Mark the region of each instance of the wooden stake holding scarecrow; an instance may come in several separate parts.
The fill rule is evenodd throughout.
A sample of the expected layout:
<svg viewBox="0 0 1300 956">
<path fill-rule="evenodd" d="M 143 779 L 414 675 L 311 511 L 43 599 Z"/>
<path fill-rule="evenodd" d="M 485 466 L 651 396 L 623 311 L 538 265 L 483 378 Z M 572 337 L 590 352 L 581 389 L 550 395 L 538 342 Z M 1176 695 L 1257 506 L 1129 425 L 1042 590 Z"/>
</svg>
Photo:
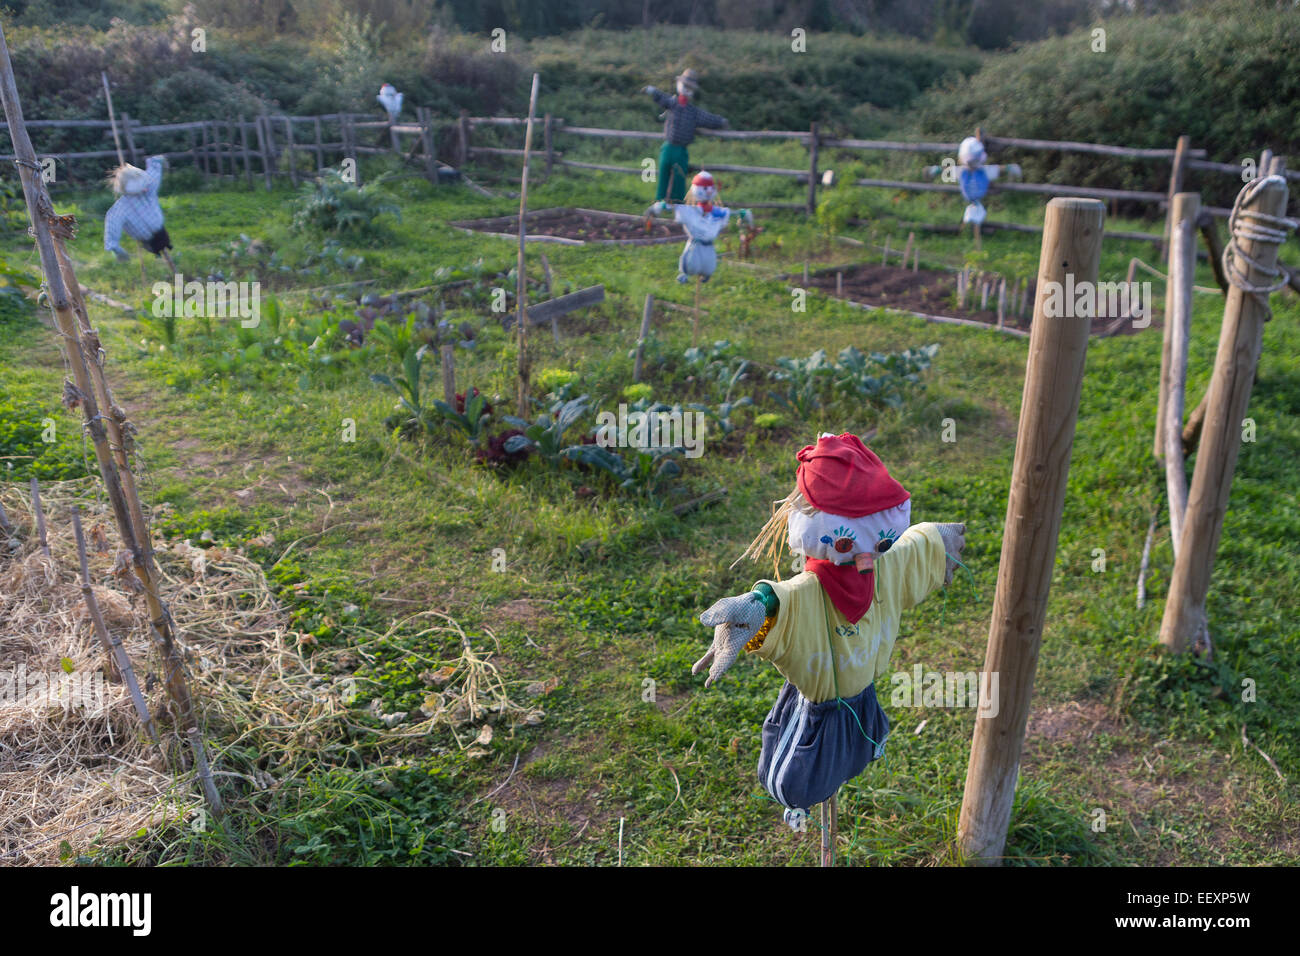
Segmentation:
<svg viewBox="0 0 1300 956">
<path fill-rule="evenodd" d="M 985 221 L 986 211 L 981 201 L 987 194 L 991 183 L 997 180 L 1004 170 L 1009 178 L 1019 178 L 1022 170 L 1018 164 L 996 165 L 986 165 L 987 151 L 979 135 L 965 138 L 959 145 L 957 161 L 957 181 L 962 195 L 968 204 L 963 214 L 962 224 L 971 223 L 975 235 L 978 240 L 980 225 Z M 932 179 L 953 164 L 949 161 L 945 166 L 928 166 L 925 173 Z"/>
<path fill-rule="evenodd" d="M 882 755 L 891 726 L 877 699 L 876 682 L 887 673 L 902 614 L 950 580 L 966 540 L 964 523 L 910 525 L 910 496 L 855 434 L 827 435 L 799 451 L 796 488 L 785 498 L 743 556 L 757 561 L 770 557 L 777 568 L 783 541 L 803 560 L 803 571 L 788 580 L 761 579 L 749 592 L 720 600 L 699 616 L 702 624 L 715 628 L 711 649 L 693 666 L 693 674 L 708 668 L 707 688 L 746 650 L 774 664 L 787 680 L 763 725 L 758 771 L 763 788 L 785 808 L 784 820 L 800 830 L 812 805 L 832 799 L 840 786 Z"/>
<path fill-rule="evenodd" d="M 672 96 L 648 85 L 643 91 L 665 110 L 663 115 L 665 141 L 660 150 L 657 178 L 656 200 L 678 203 L 685 197 L 689 165 L 688 147 L 693 142 L 697 128 L 723 129 L 729 124 L 725 118 L 697 107 L 691 101 L 699 89 L 698 77 L 694 69 L 687 69 L 675 79 L 676 95 Z"/>
<path fill-rule="evenodd" d="M 147 161 L 145 171 L 131 164 L 122 164 L 109 174 L 108 181 L 118 197 L 105 216 L 104 235 L 104 248 L 115 255 L 119 262 L 128 262 L 131 256 L 120 246 L 123 232 L 139 242 L 143 248 L 164 259 L 174 274 L 177 269 L 168 251 L 173 246 L 165 226 L 164 214 L 159 202 L 159 190 L 166 159 L 161 156 L 151 156 Z"/>
</svg>

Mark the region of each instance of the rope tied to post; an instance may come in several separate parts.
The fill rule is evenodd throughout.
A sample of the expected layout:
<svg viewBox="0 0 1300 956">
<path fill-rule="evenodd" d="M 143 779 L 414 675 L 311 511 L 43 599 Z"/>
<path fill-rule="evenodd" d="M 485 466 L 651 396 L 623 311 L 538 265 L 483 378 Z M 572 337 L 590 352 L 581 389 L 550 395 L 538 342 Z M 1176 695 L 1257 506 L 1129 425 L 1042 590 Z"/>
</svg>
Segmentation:
<svg viewBox="0 0 1300 956">
<path fill-rule="evenodd" d="M 1265 311 L 1267 322 L 1272 316 L 1267 296 L 1287 285 L 1289 275 L 1281 265 L 1266 266 L 1243 251 L 1240 244 L 1243 241 L 1281 245 L 1290 233 L 1297 228 L 1297 221 L 1283 216 L 1275 216 L 1244 207 L 1258 192 L 1271 183 L 1286 185 L 1285 178 L 1275 174 L 1255 179 L 1242 188 L 1237 197 L 1229 217 L 1229 240 L 1223 253 L 1222 262 L 1224 274 L 1231 285 L 1254 297 Z M 1252 268 L 1270 279 L 1265 285 L 1249 282 L 1250 272 Z"/>
</svg>

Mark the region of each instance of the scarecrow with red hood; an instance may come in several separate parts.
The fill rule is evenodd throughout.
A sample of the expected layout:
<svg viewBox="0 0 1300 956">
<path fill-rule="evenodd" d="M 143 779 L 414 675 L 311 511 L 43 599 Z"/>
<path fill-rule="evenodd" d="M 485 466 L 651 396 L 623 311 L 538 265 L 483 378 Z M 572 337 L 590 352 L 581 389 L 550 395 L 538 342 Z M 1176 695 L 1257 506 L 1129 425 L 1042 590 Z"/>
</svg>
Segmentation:
<svg viewBox="0 0 1300 956">
<path fill-rule="evenodd" d="M 788 580 L 762 579 L 747 593 L 719 600 L 700 616 L 700 622 L 715 629 L 712 647 L 693 667 L 694 674 L 708 667 L 707 687 L 730 667 L 743 649 L 774 664 L 786 680 L 763 726 L 758 772 L 764 788 L 786 808 L 785 819 L 796 828 L 811 807 L 826 800 L 882 753 L 891 726 L 877 699 L 875 682 L 887 673 L 902 614 L 950 580 L 964 543 L 965 526 L 959 523 L 910 525 L 910 496 L 855 434 L 825 435 L 799 451 L 796 487 L 776 508 L 773 515 L 741 559 L 770 557 L 777 569 L 783 542 L 803 561 L 803 571 Z"/>
</svg>

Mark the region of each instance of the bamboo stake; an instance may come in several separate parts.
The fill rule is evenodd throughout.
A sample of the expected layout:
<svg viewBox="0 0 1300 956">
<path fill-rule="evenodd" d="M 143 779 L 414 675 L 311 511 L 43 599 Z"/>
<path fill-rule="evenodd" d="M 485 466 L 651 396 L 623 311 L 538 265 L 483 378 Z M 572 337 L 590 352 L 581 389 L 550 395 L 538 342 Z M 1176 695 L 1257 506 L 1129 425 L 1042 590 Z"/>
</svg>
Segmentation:
<svg viewBox="0 0 1300 956">
<path fill-rule="evenodd" d="M 454 358 L 454 345 L 449 343 L 440 345 L 442 377 L 444 400 L 450 407 L 455 408 L 455 381 Z"/>
<path fill-rule="evenodd" d="M 843 277 L 842 272 L 838 271 L 836 273 L 836 293 L 837 297 L 843 297 Z"/>
<path fill-rule="evenodd" d="M 700 300 L 702 284 L 702 278 L 697 276 L 695 287 L 694 307 L 694 311 L 692 333 L 692 347 L 696 346 L 698 342 L 700 311 Z"/>
<path fill-rule="evenodd" d="M 517 266 L 518 367 L 517 415 L 523 419 L 529 416 L 530 373 L 527 350 L 526 275 L 525 247 L 528 179 L 535 115 L 539 89 L 539 74 L 534 73 L 532 83 L 521 176 Z M 462 114 L 462 123 L 466 118 Z"/>
<path fill-rule="evenodd" d="M 902 268 L 906 269 L 908 261 L 911 255 L 915 236 L 915 232 L 909 232 L 901 261 Z"/>
<path fill-rule="evenodd" d="M 1189 492 L 1180 550 L 1175 563 L 1160 633 L 1161 644 L 1176 654 L 1209 641 L 1206 606 L 1211 574 L 1241 442 L 1241 433 L 1262 345 L 1263 326 L 1268 317 L 1267 296 L 1250 294 L 1233 284 L 1227 295 L 1218 351 L 1208 394 L 1207 407 L 1194 474 Z M 1265 285 L 1271 277 L 1266 272 L 1276 267 L 1278 244 L 1244 237 L 1236 240 L 1241 250 L 1240 261 L 1250 264 L 1247 283 Z M 1288 191 L 1284 180 L 1265 182 L 1243 208 L 1277 217 L 1285 215 Z"/>
<path fill-rule="evenodd" d="M 654 295 L 647 295 L 643 309 L 643 314 L 638 337 L 633 373 L 633 381 L 638 383 L 641 379 L 645 341 L 649 333 L 654 303 Z"/>
<path fill-rule="evenodd" d="M 1046 316 L 1047 295 L 1035 304 L 1017 440 L 984 672 L 999 675 L 999 697 L 995 714 L 977 716 L 958 828 L 958 842 L 966 857 L 977 863 L 996 863 L 1002 858 L 1010 819 L 1039 648 L 1053 572 L 1089 336 L 1089 319 Z M 1064 283 L 1070 273 L 1076 286 L 1097 281 L 1105 206 L 1092 199 L 1056 198 L 1047 204 L 1038 275 L 1040 289 L 1048 282 Z"/>
<path fill-rule="evenodd" d="M 113 107 L 110 85 L 106 71 L 101 71 L 101 77 L 105 93 L 109 118 L 118 159 L 119 166 L 125 164 L 125 159 Z"/>
<path fill-rule="evenodd" d="M 1196 260 L 1196 224 L 1200 209 L 1200 196 L 1196 193 L 1179 193 L 1174 197 L 1166 302 L 1165 349 L 1169 366 L 1162 374 L 1165 419 L 1163 437 L 1171 539 L 1175 561 L 1179 553 L 1188 493 L 1188 486 L 1181 443 L 1190 334 L 1193 284 Z"/>
<path fill-rule="evenodd" d="M 41 549 L 47 559 L 51 557 L 47 536 L 46 521 L 41 503 L 38 479 L 33 476 L 30 480 L 30 492 L 33 510 L 35 516 L 38 539 Z"/>
<path fill-rule="evenodd" d="M 27 207 L 56 324 L 66 346 L 66 354 L 79 396 L 85 422 L 123 544 L 131 556 L 133 567 L 144 593 L 154 635 L 163 655 L 165 684 L 178 709 L 181 727 L 189 738 L 205 796 L 214 815 L 221 815 L 222 804 L 212 779 L 184 671 L 183 659 L 174 637 L 172 620 L 159 595 L 158 575 L 147 535 L 142 538 L 136 533 L 121 474 L 110 447 L 91 374 L 103 375 L 101 365 L 87 360 L 87 345 L 80 333 L 51 232 L 51 222 L 56 221 L 53 205 L 36 172 L 40 169 L 25 126 L 4 31 L 0 27 L 0 90 Z"/>
</svg>

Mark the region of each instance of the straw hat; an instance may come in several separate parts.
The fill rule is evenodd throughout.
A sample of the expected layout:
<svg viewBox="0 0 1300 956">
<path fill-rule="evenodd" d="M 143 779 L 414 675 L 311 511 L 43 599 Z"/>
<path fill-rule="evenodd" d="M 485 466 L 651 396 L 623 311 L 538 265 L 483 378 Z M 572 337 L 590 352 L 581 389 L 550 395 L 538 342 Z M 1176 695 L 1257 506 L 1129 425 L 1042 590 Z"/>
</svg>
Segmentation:
<svg viewBox="0 0 1300 956">
<path fill-rule="evenodd" d="M 693 69 L 687 68 L 679 75 L 674 80 L 683 84 L 693 93 L 697 92 L 699 88 L 698 74 Z"/>
<path fill-rule="evenodd" d="M 148 188 L 148 176 L 145 171 L 131 164 L 124 164 L 116 169 L 112 177 L 114 191 L 120 194 L 136 195 L 146 192 Z"/>
</svg>

